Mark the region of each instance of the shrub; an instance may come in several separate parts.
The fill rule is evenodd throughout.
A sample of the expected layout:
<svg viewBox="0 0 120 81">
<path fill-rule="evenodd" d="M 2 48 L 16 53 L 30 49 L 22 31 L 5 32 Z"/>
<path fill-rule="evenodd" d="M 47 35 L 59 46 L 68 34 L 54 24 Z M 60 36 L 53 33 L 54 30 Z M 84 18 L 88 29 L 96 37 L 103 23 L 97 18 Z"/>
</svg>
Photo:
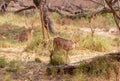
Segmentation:
<svg viewBox="0 0 120 81">
<path fill-rule="evenodd" d="M 7 76 L 6 74 L 4 81 L 13 81 L 8 74 Z"/>
<path fill-rule="evenodd" d="M 53 52 L 52 61 L 49 63 L 53 65 L 58 65 L 65 64 L 65 60 L 63 60 L 67 58 L 63 57 L 62 56 L 66 53 L 62 50 L 55 52 Z"/>
<path fill-rule="evenodd" d="M 14 61 L 10 61 L 8 67 L 7 66 L 6 71 L 11 72 L 16 72 L 21 73 L 25 70 L 24 67 L 23 67 L 21 62 L 17 61 L 16 61 L 12 60 Z"/>
<path fill-rule="evenodd" d="M 83 73 L 89 76 L 93 76 L 92 75 L 97 77 L 102 76 L 109 77 L 110 73 L 110 72 L 114 70 L 115 73 L 116 68 L 115 70 L 115 65 L 111 63 L 114 61 L 111 59 L 106 58 L 102 57 L 103 58 L 97 58 L 93 59 L 93 61 L 89 63 L 85 63 L 85 62 L 79 65 L 79 67 L 78 67 L 81 73 Z"/>
<path fill-rule="evenodd" d="M 39 58 L 35 58 L 35 62 L 41 63 L 41 60 Z"/>
<path fill-rule="evenodd" d="M 30 52 L 34 51 L 33 50 L 37 51 L 37 49 L 41 44 L 42 40 L 40 36 L 38 36 L 34 37 L 31 41 L 29 41 L 25 50 L 25 51 Z"/>
<path fill-rule="evenodd" d="M 0 47 L 3 48 L 10 47 L 10 43 L 7 41 L 0 41 Z"/>
<path fill-rule="evenodd" d="M 0 68 L 4 68 L 6 64 L 6 62 L 4 58 L 0 57 Z"/>
<path fill-rule="evenodd" d="M 102 51 L 106 51 L 110 50 L 111 46 L 111 39 L 99 36 L 96 36 L 93 38 L 89 35 L 87 36 L 81 40 L 80 44 L 78 44 L 84 48 L 91 49 L 89 50 Z"/>
</svg>

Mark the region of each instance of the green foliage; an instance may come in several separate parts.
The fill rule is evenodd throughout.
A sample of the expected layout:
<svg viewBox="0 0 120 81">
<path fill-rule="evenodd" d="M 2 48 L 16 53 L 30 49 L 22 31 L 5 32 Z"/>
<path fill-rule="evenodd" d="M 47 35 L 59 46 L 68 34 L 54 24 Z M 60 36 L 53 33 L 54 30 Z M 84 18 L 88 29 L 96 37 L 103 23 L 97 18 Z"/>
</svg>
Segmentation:
<svg viewBox="0 0 120 81">
<path fill-rule="evenodd" d="M 6 77 L 5 75 L 5 80 L 3 81 L 12 81 L 12 80 L 8 74 Z"/>
<path fill-rule="evenodd" d="M 0 47 L 3 48 L 10 47 L 10 43 L 8 41 L 2 40 L 4 41 L 0 41 Z"/>
<path fill-rule="evenodd" d="M 0 68 L 4 68 L 6 64 L 6 62 L 4 58 L 2 57 L 0 57 Z"/>
<path fill-rule="evenodd" d="M 87 36 L 81 40 L 80 44 L 78 45 L 80 45 L 84 48 L 91 49 L 89 50 L 102 51 L 108 51 L 111 47 L 111 40 L 108 38 L 103 37 L 99 36 L 95 36 L 93 39 L 91 36 L 92 35 L 89 35 Z"/>
<path fill-rule="evenodd" d="M 112 27 L 115 27 L 116 25 L 113 17 L 112 14 L 105 13 L 105 14 L 102 15 L 107 19 L 107 20 L 105 28 L 108 29 Z"/>
<path fill-rule="evenodd" d="M 35 58 L 35 62 L 41 63 L 41 60 L 39 58 Z"/>
<path fill-rule="evenodd" d="M 37 52 L 38 48 L 42 46 L 41 45 L 42 40 L 40 36 L 38 36 L 34 37 L 31 41 L 29 41 L 25 50 L 25 51 L 30 52 L 34 51 L 33 50 Z"/>
<path fill-rule="evenodd" d="M 58 65 L 65 64 L 65 60 L 63 59 L 66 59 L 64 55 L 64 57 L 62 56 L 66 53 L 65 52 L 61 50 L 59 51 L 54 52 L 52 58 L 52 62 L 49 63 L 53 65 Z"/>
<path fill-rule="evenodd" d="M 21 62 L 20 61 L 16 61 L 12 60 L 14 61 L 10 61 L 7 68 L 6 69 L 7 72 L 16 72 L 21 73 L 25 71 L 24 67 L 23 67 Z"/>
</svg>

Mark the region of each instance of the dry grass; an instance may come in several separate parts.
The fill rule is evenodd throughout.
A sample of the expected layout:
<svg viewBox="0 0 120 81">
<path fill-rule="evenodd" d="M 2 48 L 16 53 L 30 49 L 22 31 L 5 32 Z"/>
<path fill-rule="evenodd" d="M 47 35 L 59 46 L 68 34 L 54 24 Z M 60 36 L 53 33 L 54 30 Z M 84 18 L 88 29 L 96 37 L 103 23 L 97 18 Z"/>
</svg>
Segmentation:
<svg viewBox="0 0 120 81">
<path fill-rule="evenodd" d="M 96 35 L 94 39 L 95 39 L 95 43 L 94 45 L 89 34 L 89 36 L 86 36 L 90 33 L 87 33 L 81 30 L 81 28 L 90 26 L 90 24 L 88 24 L 88 20 L 85 18 L 70 20 L 72 19 L 67 19 L 62 17 L 57 14 L 53 14 L 52 18 L 55 24 L 55 27 L 59 30 L 60 34 L 60 37 L 67 39 L 73 40 L 77 40 L 80 39 L 80 41 L 78 43 L 78 48 L 71 51 L 70 54 L 71 55 L 78 54 L 76 53 L 81 53 L 81 49 L 85 49 L 84 52 L 86 52 L 86 56 L 89 53 L 88 50 L 90 50 L 90 52 L 96 51 L 103 52 L 111 51 L 111 47 L 116 45 L 117 44 L 114 40 L 114 44 L 113 41 L 111 39 L 104 37 L 98 36 Z M 35 21 L 35 23 L 34 27 L 35 31 L 33 39 L 22 43 L 21 42 L 17 42 L 13 40 L 12 35 L 17 32 L 22 32 L 22 30 L 25 30 L 25 21 L 26 17 L 21 15 L 9 14 L 6 15 L 0 16 L 0 27 L 10 27 L 10 29 L 12 29 L 15 31 L 9 31 L 8 39 L 4 41 L 0 41 L 0 47 L 9 47 L 14 46 L 15 48 L 20 46 L 25 47 L 26 45 L 26 47 L 25 51 L 37 54 L 37 56 L 42 56 L 49 57 L 50 53 L 51 50 L 53 49 L 52 44 L 52 40 L 50 41 L 45 41 L 46 44 L 44 48 L 44 45 L 42 39 L 41 28 L 41 24 L 38 22 L 40 22 L 39 15 L 37 14 L 33 16 L 27 16 L 28 22 L 32 22 Z M 87 65 L 87 64 L 80 65 L 79 69 L 78 69 L 74 72 L 76 73 L 74 77 L 73 75 L 72 77 L 68 75 L 65 81 L 89 81 L 90 78 L 93 81 L 105 81 L 108 76 L 109 75 L 110 78 L 111 75 L 114 81 L 115 77 L 116 76 L 112 76 L 112 73 L 115 74 L 113 69 L 114 67 L 114 66 L 110 61 L 112 60 L 108 59 L 109 60 L 99 59 L 96 60 L 90 64 Z M 97 16 L 94 20 L 92 20 L 91 26 L 95 28 L 104 28 L 108 29 L 115 26 L 115 22 L 114 24 L 113 19 L 110 14 L 103 14 L 105 15 L 101 15 Z M 65 52 L 61 51 L 57 51 L 59 52 L 54 56 L 54 65 L 64 64 L 64 58 L 63 59 Z M 8 67 L 8 71 L 13 71 L 17 69 L 17 70 L 21 72 L 22 69 L 18 67 L 21 66 L 18 62 L 14 62 L 14 61 L 10 63 Z M 30 58 L 30 55 L 25 54 L 26 58 L 23 58 L 22 58 L 21 54 L 20 56 L 24 61 L 27 58 Z M 40 60 L 39 57 L 34 59 L 37 63 L 41 62 L 41 58 Z M 51 38 L 54 38 L 55 36 L 50 34 Z M 2 60 L 2 66 L 4 66 L 4 60 Z M 9 76 L 6 76 L 6 80 L 9 80 Z M 52 74 L 55 76 L 56 75 L 56 71 Z M 42 59 L 46 60 L 49 58 L 43 58 Z M 95 77 L 97 76 L 102 76 L 100 77 Z M 16 57 L 14 54 L 14 58 Z M 110 76 L 109 74 L 109 70 L 110 72 Z M 23 56 L 25 55 L 23 54 L 22 54 Z M 16 29 L 17 27 L 18 29 Z M 66 23 L 63 23 L 64 22 Z"/>
</svg>

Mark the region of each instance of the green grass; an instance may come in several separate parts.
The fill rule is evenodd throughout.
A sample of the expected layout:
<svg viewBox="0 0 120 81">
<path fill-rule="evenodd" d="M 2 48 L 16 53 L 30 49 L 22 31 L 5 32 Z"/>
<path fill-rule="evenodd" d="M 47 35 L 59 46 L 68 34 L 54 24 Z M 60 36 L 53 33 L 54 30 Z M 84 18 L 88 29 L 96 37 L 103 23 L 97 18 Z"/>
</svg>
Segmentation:
<svg viewBox="0 0 120 81">
<path fill-rule="evenodd" d="M 7 41 L 3 40 L 5 41 L 0 41 L 0 48 L 6 48 L 11 46 L 10 42 L 8 41 Z"/>
<path fill-rule="evenodd" d="M 35 62 L 40 63 L 41 63 L 41 62 L 40 58 L 35 58 Z"/>
<path fill-rule="evenodd" d="M 4 58 L 2 57 L 0 57 L 0 68 L 4 68 L 6 66 L 6 62 Z"/>
<path fill-rule="evenodd" d="M 4 47 L 2 48 L 6 47 L 15 46 L 19 46 L 23 45 L 23 42 L 16 41 L 18 40 L 15 38 L 15 37 L 21 33 L 23 33 L 27 31 L 28 30 L 24 27 L 26 27 L 26 23 L 25 23 L 27 19 L 27 23 L 30 24 L 35 21 L 37 22 L 41 20 L 39 20 L 39 15 L 37 12 L 35 15 L 27 16 L 17 14 L 13 14 L 9 13 L 5 15 L 0 15 L 0 34 L 4 34 L 6 38 L 6 40 L 5 41 L 1 40 L 0 43 L 0 47 Z M 39 29 L 40 30 L 39 26 L 41 25 L 39 23 L 35 24 L 34 22 L 34 26 L 33 24 L 35 31 L 34 33 L 35 37 L 37 33 L 37 36 L 39 31 L 40 33 Z M 26 40 L 24 43 L 25 45 Z"/>
<path fill-rule="evenodd" d="M 101 52 L 108 51 L 111 49 L 112 39 L 100 36 L 96 36 L 93 38 L 92 39 L 91 35 L 87 35 L 86 37 L 82 38 L 79 44 L 81 47 L 86 48 L 90 50 L 99 51 Z"/>
<path fill-rule="evenodd" d="M 39 47 L 43 47 L 41 46 L 42 44 L 41 45 L 42 40 L 40 36 L 37 36 L 35 37 L 30 41 L 29 41 L 25 50 L 25 51 L 30 52 L 34 51 L 37 52 Z"/>
<path fill-rule="evenodd" d="M 103 18 L 104 17 L 107 19 L 105 27 L 107 29 L 114 27 L 116 27 L 116 25 L 113 17 L 112 14 L 105 13 L 107 14 L 103 14 Z"/>
<path fill-rule="evenodd" d="M 65 55 L 65 51 L 61 50 L 59 51 L 53 51 L 52 61 L 49 63 L 52 65 L 59 65 L 67 63 L 66 62 L 65 58 L 66 60 Z"/>
<path fill-rule="evenodd" d="M 9 13 L 5 15 L 0 15 L 0 23 L 3 24 L 10 24 L 22 27 L 27 25 L 25 24 L 26 20 L 26 18 L 28 22 L 36 21 L 35 20 L 40 18 L 38 13 L 35 14 L 27 17 L 27 16 L 15 14 Z"/>
<path fill-rule="evenodd" d="M 11 75 L 6 75 L 4 81 L 13 81 L 10 76 Z"/>
<path fill-rule="evenodd" d="M 104 58 L 97 58 L 93 60 L 93 61 L 89 63 L 84 63 L 83 61 L 83 63 L 79 65 L 78 70 L 79 68 L 80 73 L 83 73 L 88 76 L 102 77 L 104 76 L 104 77 L 108 78 L 109 77 L 110 79 L 110 74 L 111 72 L 115 73 L 117 69 L 116 67 L 117 66 L 112 63 L 113 62 L 115 61 L 112 59 L 106 58 L 102 57 Z"/>
<path fill-rule="evenodd" d="M 14 61 L 11 61 L 8 63 L 8 67 L 6 69 L 7 72 L 16 72 L 21 73 L 25 72 L 25 70 L 21 62 L 19 61 L 12 60 Z"/>
</svg>

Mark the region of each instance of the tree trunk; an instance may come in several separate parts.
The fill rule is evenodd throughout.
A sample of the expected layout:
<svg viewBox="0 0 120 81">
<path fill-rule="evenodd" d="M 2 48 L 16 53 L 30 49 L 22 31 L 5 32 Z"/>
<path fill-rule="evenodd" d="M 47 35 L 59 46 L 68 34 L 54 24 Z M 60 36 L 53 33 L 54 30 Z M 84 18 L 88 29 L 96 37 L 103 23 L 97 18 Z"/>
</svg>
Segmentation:
<svg viewBox="0 0 120 81">
<path fill-rule="evenodd" d="M 43 21 L 45 25 L 44 25 L 47 30 L 47 26 L 48 27 L 48 31 L 49 31 L 54 34 L 57 35 L 58 33 L 58 32 L 53 23 L 50 17 L 50 14 L 47 7 L 45 2 L 42 1 L 44 0 L 33 0 L 33 2 L 38 9 L 40 9 L 40 5 L 43 5 Z"/>
</svg>

